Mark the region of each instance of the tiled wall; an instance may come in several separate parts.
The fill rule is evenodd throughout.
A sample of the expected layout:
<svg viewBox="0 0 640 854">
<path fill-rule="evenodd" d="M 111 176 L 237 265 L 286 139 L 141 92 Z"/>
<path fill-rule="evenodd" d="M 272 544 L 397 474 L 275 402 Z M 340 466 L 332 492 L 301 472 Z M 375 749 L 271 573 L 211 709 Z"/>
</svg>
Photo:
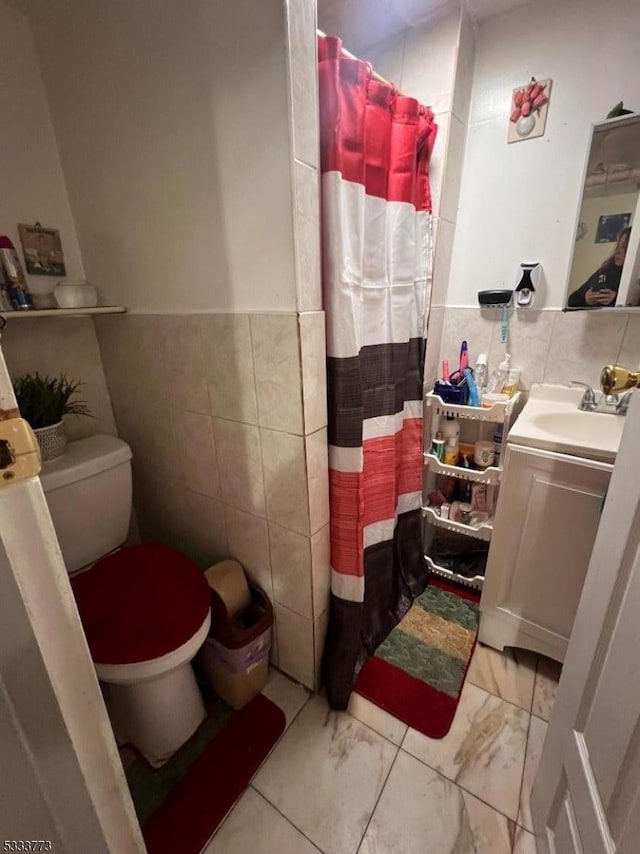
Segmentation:
<svg viewBox="0 0 640 854">
<path fill-rule="evenodd" d="M 460 342 L 468 340 L 471 363 L 480 352 L 488 353 L 490 372 L 499 363 L 505 350 L 512 354 L 511 366 L 522 369 L 521 388 L 528 391 L 533 383 L 541 382 L 566 384 L 571 380 L 578 380 L 599 387 L 599 373 L 605 364 L 616 362 L 635 369 L 640 367 L 640 316 L 623 312 L 563 312 L 559 310 L 509 310 L 509 338 L 507 346 L 501 344 L 500 325 L 500 312 L 461 307 L 447 306 L 444 315 L 441 358 L 448 358 L 451 364 L 457 364 Z M 426 375 L 429 381 L 433 381 L 433 375 Z"/>
<path fill-rule="evenodd" d="M 329 531 L 324 330 L 323 312 L 289 314 L 136 315 L 98 318 L 98 336 L 120 436 L 133 447 L 134 501 L 142 539 L 169 543 L 191 555 L 204 567 L 226 557 L 236 558 L 273 601 L 276 619 L 274 659 L 281 669 L 311 688 L 317 684 L 316 666 L 327 621 L 329 581 Z"/>
<path fill-rule="evenodd" d="M 68 416 L 65 420 L 66 431 L 69 439 L 77 439 L 96 434 L 116 434 L 116 427 L 93 321 L 90 317 L 38 318 L 10 319 L 2 334 L 2 348 L 11 377 L 15 379 L 20 374 L 37 372 L 54 376 L 64 374 L 71 379 L 83 382 L 77 397 L 86 400 L 93 418 Z"/>
</svg>

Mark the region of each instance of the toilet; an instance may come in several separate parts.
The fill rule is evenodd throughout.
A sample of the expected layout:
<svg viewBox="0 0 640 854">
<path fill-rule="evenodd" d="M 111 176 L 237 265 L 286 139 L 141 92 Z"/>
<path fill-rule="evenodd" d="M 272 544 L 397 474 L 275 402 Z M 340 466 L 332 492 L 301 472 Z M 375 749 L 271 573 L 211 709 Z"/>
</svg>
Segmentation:
<svg viewBox="0 0 640 854">
<path fill-rule="evenodd" d="M 193 561 L 168 546 L 146 544 L 122 548 L 128 532 L 132 504 L 131 449 L 122 440 L 111 436 L 95 436 L 69 443 L 65 455 L 43 464 L 41 480 L 72 586 L 98 678 L 107 685 L 107 702 L 117 744 L 132 744 L 154 768 L 162 765 L 188 740 L 205 718 L 204 704 L 190 663 L 207 637 L 210 625 L 210 590 L 203 573 Z"/>
</svg>

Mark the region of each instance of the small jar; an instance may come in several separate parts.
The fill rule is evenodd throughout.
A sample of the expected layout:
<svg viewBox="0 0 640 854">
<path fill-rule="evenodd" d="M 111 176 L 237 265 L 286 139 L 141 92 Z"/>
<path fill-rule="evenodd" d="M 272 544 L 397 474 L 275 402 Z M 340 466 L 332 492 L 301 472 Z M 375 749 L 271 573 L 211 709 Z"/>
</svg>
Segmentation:
<svg viewBox="0 0 640 854">
<path fill-rule="evenodd" d="M 479 441 L 475 443 L 474 450 L 474 461 L 477 466 L 481 468 L 486 468 L 493 465 L 495 460 L 495 446 L 493 442 L 489 441 Z"/>
<path fill-rule="evenodd" d="M 464 524 L 470 524 L 473 510 L 472 505 L 464 502 L 459 505 L 460 522 Z"/>
</svg>

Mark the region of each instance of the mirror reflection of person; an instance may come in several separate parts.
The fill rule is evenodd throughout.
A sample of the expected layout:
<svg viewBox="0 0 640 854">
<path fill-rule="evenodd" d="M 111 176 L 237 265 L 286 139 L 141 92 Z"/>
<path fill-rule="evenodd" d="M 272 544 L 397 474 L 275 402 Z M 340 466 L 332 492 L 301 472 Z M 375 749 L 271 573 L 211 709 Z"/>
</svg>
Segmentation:
<svg viewBox="0 0 640 854">
<path fill-rule="evenodd" d="M 574 308 L 582 307 L 593 308 L 608 306 L 614 306 L 616 301 L 627 250 L 631 228 L 627 227 L 619 234 L 614 251 L 605 261 L 589 278 L 585 283 L 568 296 L 567 307 Z"/>
</svg>

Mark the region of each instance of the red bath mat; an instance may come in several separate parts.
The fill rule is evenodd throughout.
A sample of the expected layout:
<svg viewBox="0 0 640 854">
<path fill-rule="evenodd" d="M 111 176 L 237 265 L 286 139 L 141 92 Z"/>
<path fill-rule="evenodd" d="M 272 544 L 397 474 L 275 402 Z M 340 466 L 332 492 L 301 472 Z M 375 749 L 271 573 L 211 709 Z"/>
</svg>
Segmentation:
<svg viewBox="0 0 640 854">
<path fill-rule="evenodd" d="M 208 717 L 193 738 L 162 768 L 155 770 L 139 759 L 125 770 L 149 854 L 199 854 L 234 804 L 244 791 L 284 730 L 286 724 L 284 712 L 260 693 L 241 710 L 235 712 L 221 702 L 210 708 Z"/>
<path fill-rule="evenodd" d="M 450 729 L 476 642 L 479 620 L 479 593 L 433 578 L 429 586 L 364 666 L 356 683 L 355 691 L 413 728 L 432 738 L 443 738 Z"/>
</svg>

